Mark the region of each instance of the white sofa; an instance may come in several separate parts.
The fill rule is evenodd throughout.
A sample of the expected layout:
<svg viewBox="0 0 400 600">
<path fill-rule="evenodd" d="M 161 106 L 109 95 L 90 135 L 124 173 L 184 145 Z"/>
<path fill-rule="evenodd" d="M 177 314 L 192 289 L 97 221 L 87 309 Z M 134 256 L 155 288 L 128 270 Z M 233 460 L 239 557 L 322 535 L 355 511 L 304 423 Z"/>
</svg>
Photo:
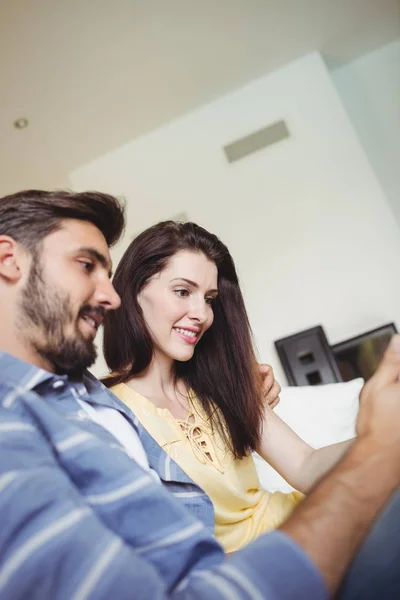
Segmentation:
<svg viewBox="0 0 400 600">
<path fill-rule="evenodd" d="M 348 439 L 355 436 L 355 425 L 359 402 L 359 394 L 364 381 L 360 378 L 344 383 L 340 383 L 317 386 L 289 387 L 283 388 L 280 395 L 281 400 L 275 411 L 287 423 L 308 443 L 316 448 Z M 279 474 L 260 457 L 255 453 L 255 460 L 261 486 L 270 491 L 279 490 L 285 492 L 293 489 Z"/>
</svg>

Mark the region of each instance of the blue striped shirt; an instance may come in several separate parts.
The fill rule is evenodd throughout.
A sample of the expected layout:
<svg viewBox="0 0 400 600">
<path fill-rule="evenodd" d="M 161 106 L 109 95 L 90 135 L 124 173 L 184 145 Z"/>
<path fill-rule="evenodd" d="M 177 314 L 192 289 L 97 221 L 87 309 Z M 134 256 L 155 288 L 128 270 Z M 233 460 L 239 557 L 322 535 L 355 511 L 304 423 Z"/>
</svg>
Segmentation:
<svg viewBox="0 0 400 600">
<path fill-rule="evenodd" d="M 126 454 L 124 449 L 110 433 L 89 418 L 78 404 L 76 397 L 119 409 L 137 430 L 134 418 L 95 378 L 88 376 L 77 382 L 47 372 L 0 352 L 0 598 L 10 600 L 82 600 L 137 599 L 216 599 L 291 600 L 295 598 L 325 600 L 327 596 L 320 574 L 299 547 L 280 531 L 265 535 L 226 562 L 222 549 L 209 532 L 209 513 L 199 521 L 167 490 L 169 482 L 172 493 L 179 496 L 179 488 L 170 475 L 165 486 L 160 485 Z M 188 479 L 181 484 L 181 494 L 189 500 L 202 492 Z M 170 463 L 167 476 L 177 467 Z"/>
</svg>

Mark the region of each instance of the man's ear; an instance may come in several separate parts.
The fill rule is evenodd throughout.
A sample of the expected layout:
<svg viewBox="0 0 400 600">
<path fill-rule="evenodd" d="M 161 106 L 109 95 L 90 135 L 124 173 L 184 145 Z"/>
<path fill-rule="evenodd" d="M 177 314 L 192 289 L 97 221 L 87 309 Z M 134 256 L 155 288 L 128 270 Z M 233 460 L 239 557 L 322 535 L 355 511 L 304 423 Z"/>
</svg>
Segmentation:
<svg viewBox="0 0 400 600">
<path fill-rule="evenodd" d="M 12 238 L 5 235 L 0 235 L 0 278 L 9 282 L 10 283 L 17 282 L 22 276 L 20 265 L 21 259 L 21 246 Z"/>
</svg>

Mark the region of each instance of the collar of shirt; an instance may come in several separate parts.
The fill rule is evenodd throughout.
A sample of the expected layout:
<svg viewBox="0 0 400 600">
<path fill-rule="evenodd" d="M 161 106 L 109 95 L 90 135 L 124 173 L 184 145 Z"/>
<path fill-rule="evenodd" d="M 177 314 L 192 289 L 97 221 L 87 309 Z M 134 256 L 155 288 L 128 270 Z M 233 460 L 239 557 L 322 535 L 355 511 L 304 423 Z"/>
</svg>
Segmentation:
<svg viewBox="0 0 400 600">
<path fill-rule="evenodd" d="M 39 388 L 44 389 L 56 389 L 68 385 L 75 388 L 78 396 L 91 404 L 104 406 L 118 410 L 132 419 L 132 415 L 128 414 L 123 403 L 118 400 L 110 391 L 87 370 L 83 374 L 80 380 L 72 380 L 66 375 L 60 375 L 52 373 L 33 365 L 5 352 L 0 351 L 0 370 L 3 380 L 7 381 L 19 389 L 26 391 L 35 391 Z"/>
<path fill-rule="evenodd" d="M 4 352 L 0 352 L 0 371 L 2 380 L 11 385 L 22 392 L 35 392 L 43 398 L 56 403 L 62 401 L 64 406 L 64 412 L 69 415 L 68 418 L 73 418 L 80 421 L 88 419 L 98 423 L 100 419 L 94 419 L 92 414 L 97 414 L 97 411 L 110 411 L 109 415 L 115 412 L 115 419 L 123 419 L 119 423 L 123 425 L 129 423 L 129 428 L 132 428 L 132 436 L 138 436 L 134 415 L 129 413 L 124 404 L 112 395 L 105 386 L 87 371 L 78 379 L 70 378 L 66 375 L 58 375 L 47 371 Z M 65 412 L 65 401 L 74 397 L 73 405 L 77 404 L 75 413 L 69 409 Z M 102 428 L 110 432 L 110 428 L 101 423 Z M 113 437 L 120 441 L 118 435 L 111 431 Z M 86 410 L 81 410 L 84 403 Z"/>
<path fill-rule="evenodd" d="M 43 396 L 50 395 L 54 396 L 54 391 L 65 386 L 73 387 L 75 391 L 75 396 L 94 406 L 101 406 L 116 409 L 128 419 L 137 432 L 143 445 L 151 467 L 157 471 L 164 482 L 177 482 L 177 492 L 182 484 L 188 484 L 200 490 L 189 476 L 170 458 L 141 424 L 133 412 L 88 371 L 84 373 L 81 380 L 73 381 L 66 375 L 56 375 L 4 352 L 0 351 L 0 371 L 2 380 L 11 384 L 22 391 L 35 391 Z M 208 500 L 207 496 L 201 490 L 201 495 Z"/>
<path fill-rule="evenodd" d="M 34 365 L 28 363 L 14 356 L 0 350 L 0 371 L 2 374 L 2 379 L 23 390 L 28 391 L 33 391 L 35 387 L 47 381 L 50 385 L 57 380 L 66 380 L 68 376 L 57 376 L 49 372 Z"/>
</svg>

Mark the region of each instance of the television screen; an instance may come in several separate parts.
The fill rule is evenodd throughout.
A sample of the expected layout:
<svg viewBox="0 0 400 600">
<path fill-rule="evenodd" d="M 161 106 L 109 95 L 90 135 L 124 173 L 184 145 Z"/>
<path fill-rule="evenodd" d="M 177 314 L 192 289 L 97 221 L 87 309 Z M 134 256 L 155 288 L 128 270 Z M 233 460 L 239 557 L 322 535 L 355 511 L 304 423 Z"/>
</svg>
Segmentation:
<svg viewBox="0 0 400 600">
<path fill-rule="evenodd" d="M 337 363 L 339 370 L 344 381 L 348 381 L 361 376 L 366 381 L 373 375 L 388 344 L 393 334 L 397 333 L 396 327 L 393 322 L 384 326 L 365 333 L 335 345 L 331 347 Z"/>
</svg>

